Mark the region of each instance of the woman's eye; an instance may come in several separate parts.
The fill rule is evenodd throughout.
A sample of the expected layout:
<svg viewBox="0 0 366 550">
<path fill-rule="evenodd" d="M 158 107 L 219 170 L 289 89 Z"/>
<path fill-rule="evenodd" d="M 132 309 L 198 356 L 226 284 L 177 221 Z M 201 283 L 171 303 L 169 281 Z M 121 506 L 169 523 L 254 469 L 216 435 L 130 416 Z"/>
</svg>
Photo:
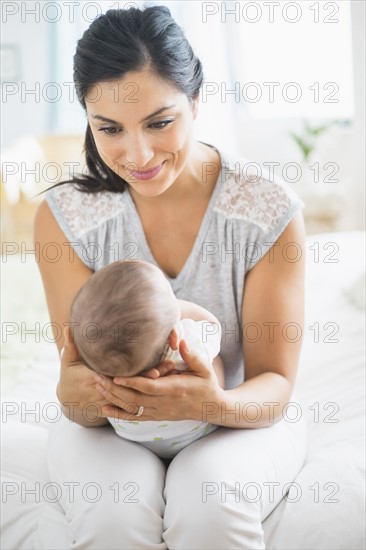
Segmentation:
<svg viewBox="0 0 366 550">
<path fill-rule="evenodd" d="M 150 124 L 150 128 L 151 127 L 154 129 L 158 129 L 156 130 L 162 129 L 169 125 L 169 124 L 173 122 L 173 120 L 166 120 L 164 121 L 158 121 Z"/>
<path fill-rule="evenodd" d="M 115 134 L 119 133 L 120 130 L 118 128 L 114 127 L 108 127 L 104 128 L 100 128 L 99 130 L 107 135 L 115 135 Z"/>
<path fill-rule="evenodd" d="M 160 130 L 164 128 L 173 122 L 173 120 L 165 120 L 163 121 L 157 121 L 150 124 L 149 127 L 155 130 Z M 105 127 L 97 130 L 109 136 L 113 136 L 123 131 L 119 128 L 115 127 Z"/>
</svg>

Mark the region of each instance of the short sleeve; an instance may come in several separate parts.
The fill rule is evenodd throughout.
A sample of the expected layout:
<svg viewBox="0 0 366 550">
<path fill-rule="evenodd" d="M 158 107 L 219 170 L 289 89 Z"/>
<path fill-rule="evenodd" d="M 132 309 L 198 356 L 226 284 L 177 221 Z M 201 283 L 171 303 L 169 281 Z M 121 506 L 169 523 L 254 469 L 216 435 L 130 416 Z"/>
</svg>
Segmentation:
<svg viewBox="0 0 366 550">
<path fill-rule="evenodd" d="M 232 172 L 222 186 L 221 192 L 215 205 L 215 211 L 232 222 L 232 230 L 235 235 L 235 242 L 240 242 L 242 246 L 242 252 L 246 265 L 246 272 L 250 270 L 268 251 L 274 244 L 298 210 L 304 208 L 305 204 L 286 182 L 277 177 L 269 176 L 268 171 L 263 171 L 260 176 L 248 173 L 244 177 Z"/>
<path fill-rule="evenodd" d="M 72 184 L 64 184 L 51 189 L 46 193 L 45 198 L 58 224 L 79 257 L 90 268 L 95 270 L 95 262 L 92 258 L 100 252 L 93 249 L 99 249 L 103 244 L 108 227 L 119 215 L 125 208 L 125 198 L 123 193 L 114 193 L 107 191 L 92 193 L 87 193 L 80 191 Z"/>
</svg>

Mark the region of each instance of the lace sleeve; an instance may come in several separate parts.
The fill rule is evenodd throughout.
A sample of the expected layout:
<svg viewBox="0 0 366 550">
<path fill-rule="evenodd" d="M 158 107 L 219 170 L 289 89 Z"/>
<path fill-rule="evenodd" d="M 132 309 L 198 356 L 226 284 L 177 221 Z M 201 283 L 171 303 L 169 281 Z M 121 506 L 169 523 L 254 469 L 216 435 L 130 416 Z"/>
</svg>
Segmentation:
<svg viewBox="0 0 366 550">
<path fill-rule="evenodd" d="M 72 241 L 79 240 L 86 234 L 91 231 L 96 229 L 110 219 L 115 216 L 124 209 L 124 193 L 119 194 L 105 191 L 96 193 L 84 193 L 77 190 L 73 184 L 65 184 L 49 191 L 46 195 L 46 199 L 57 221 L 67 237 Z"/>
<path fill-rule="evenodd" d="M 232 175 L 225 181 L 215 206 L 215 210 L 229 218 L 234 218 L 245 221 L 251 224 L 255 224 L 264 233 L 271 236 L 276 229 L 282 223 L 288 222 L 288 215 L 304 205 L 303 201 L 295 194 L 287 184 L 278 180 L 271 181 L 265 178 L 256 176 L 250 176 L 238 179 Z"/>
<path fill-rule="evenodd" d="M 270 178 L 265 176 L 251 175 L 241 176 L 231 169 L 229 174 L 221 189 L 215 205 L 214 210 L 226 219 L 226 223 L 231 223 L 234 237 L 234 244 L 240 244 L 241 250 L 245 250 L 245 272 L 249 271 L 268 251 L 274 244 L 299 208 L 303 208 L 305 204 L 287 183 L 277 178 Z"/>
</svg>

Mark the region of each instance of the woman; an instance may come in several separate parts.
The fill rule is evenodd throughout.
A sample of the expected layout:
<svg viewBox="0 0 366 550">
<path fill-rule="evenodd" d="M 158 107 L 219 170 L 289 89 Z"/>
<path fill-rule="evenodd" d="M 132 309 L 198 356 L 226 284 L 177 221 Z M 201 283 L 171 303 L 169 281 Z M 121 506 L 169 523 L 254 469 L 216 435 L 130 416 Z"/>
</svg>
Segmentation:
<svg viewBox="0 0 366 550">
<path fill-rule="evenodd" d="M 225 368 L 226 390 L 220 388 L 211 365 L 202 362 L 182 343 L 180 351 L 192 373 L 149 378 L 110 379 L 97 377 L 80 362 L 68 328 L 57 344 L 62 357 L 58 396 L 67 419 L 56 428 L 50 441 L 49 462 L 51 480 L 75 492 L 63 491 L 62 506 L 66 518 L 58 536 L 71 548 L 145 549 L 264 548 L 262 523 L 283 497 L 302 464 L 305 456 L 305 434 L 302 418 L 291 422 L 284 414 L 293 391 L 301 344 L 303 318 L 304 256 L 304 231 L 300 201 L 285 184 L 243 174 L 244 160 L 227 158 L 224 152 L 192 139 L 203 75 L 201 65 L 167 8 L 157 6 L 144 9 L 111 10 L 93 22 L 79 42 L 74 60 L 74 78 L 79 100 L 85 109 L 88 121 L 85 144 L 88 175 L 50 189 L 35 218 L 35 240 L 42 248 L 56 242 L 62 253 L 55 263 L 40 253 L 39 262 L 52 322 L 67 328 L 70 305 L 77 291 L 93 272 L 113 261 L 124 259 L 146 260 L 162 268 L 178 298 L 193 301 L 211 311 L 220 320 L 223 332 L 221 354 Z M 111 417 L 145 420 L 203 419 L 223 427 L 181 451 L 168 465 L 147 450 L 116 437 L 106 420 Z M 45 531 L 39 534 L 38 548 L 51 547 Z M 160 365 L 162 375 L 168 367 Z"/>
</svg>

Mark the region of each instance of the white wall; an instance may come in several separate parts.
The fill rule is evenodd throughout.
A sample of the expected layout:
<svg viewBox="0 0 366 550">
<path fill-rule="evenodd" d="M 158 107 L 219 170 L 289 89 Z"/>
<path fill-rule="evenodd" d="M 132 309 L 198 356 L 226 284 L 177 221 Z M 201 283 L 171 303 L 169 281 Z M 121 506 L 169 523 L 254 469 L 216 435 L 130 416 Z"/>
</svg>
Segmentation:
<svg viewBox="0 0 366 550">
<path fill-rule="evenodd" d="M 2 22 L 1 45 L 18 45 L 20 56 L 20 80 L 11 85 L 2 82 L 2 147 L 6 147 L 16 138 L 24 134 L 32 133 L 37 136 L 49 132 L 51 123 L 50 113 L 52 105 L 43 98 L 47 89 L 47 84 L 52 80 L 51 59 L 51 33 L 55 31 L 53 24 L 45 21 L 40 10 L 35 15 L 30 12 L 37 3 L 40 7 L 41 2 L 1 2 Z M 37 86 L 39 90 L 36 95 L 26 92 L 35 89 Z M 9 13 L 17 8 L 17 12 L 13 14 Z"/>
<path fill-rule="evenodd" d="M 365 139 L 365 69 L 366 65 L 365 54 L 366 49 L 365 40 L 365 2 L 356 0 L 352 2 L 352 30 L 353 44 L 354 66 L 355 114 L 353 129 L 350 146 L 350 171 L 352 175 L 352 187 L 350 190 L 354 211 L 354 220 L 350 220 L 350 224 L 353 224 L 355 228 L 360 229 L 365 227 L 365 152 L 366 148 Z"/>
</svg>

